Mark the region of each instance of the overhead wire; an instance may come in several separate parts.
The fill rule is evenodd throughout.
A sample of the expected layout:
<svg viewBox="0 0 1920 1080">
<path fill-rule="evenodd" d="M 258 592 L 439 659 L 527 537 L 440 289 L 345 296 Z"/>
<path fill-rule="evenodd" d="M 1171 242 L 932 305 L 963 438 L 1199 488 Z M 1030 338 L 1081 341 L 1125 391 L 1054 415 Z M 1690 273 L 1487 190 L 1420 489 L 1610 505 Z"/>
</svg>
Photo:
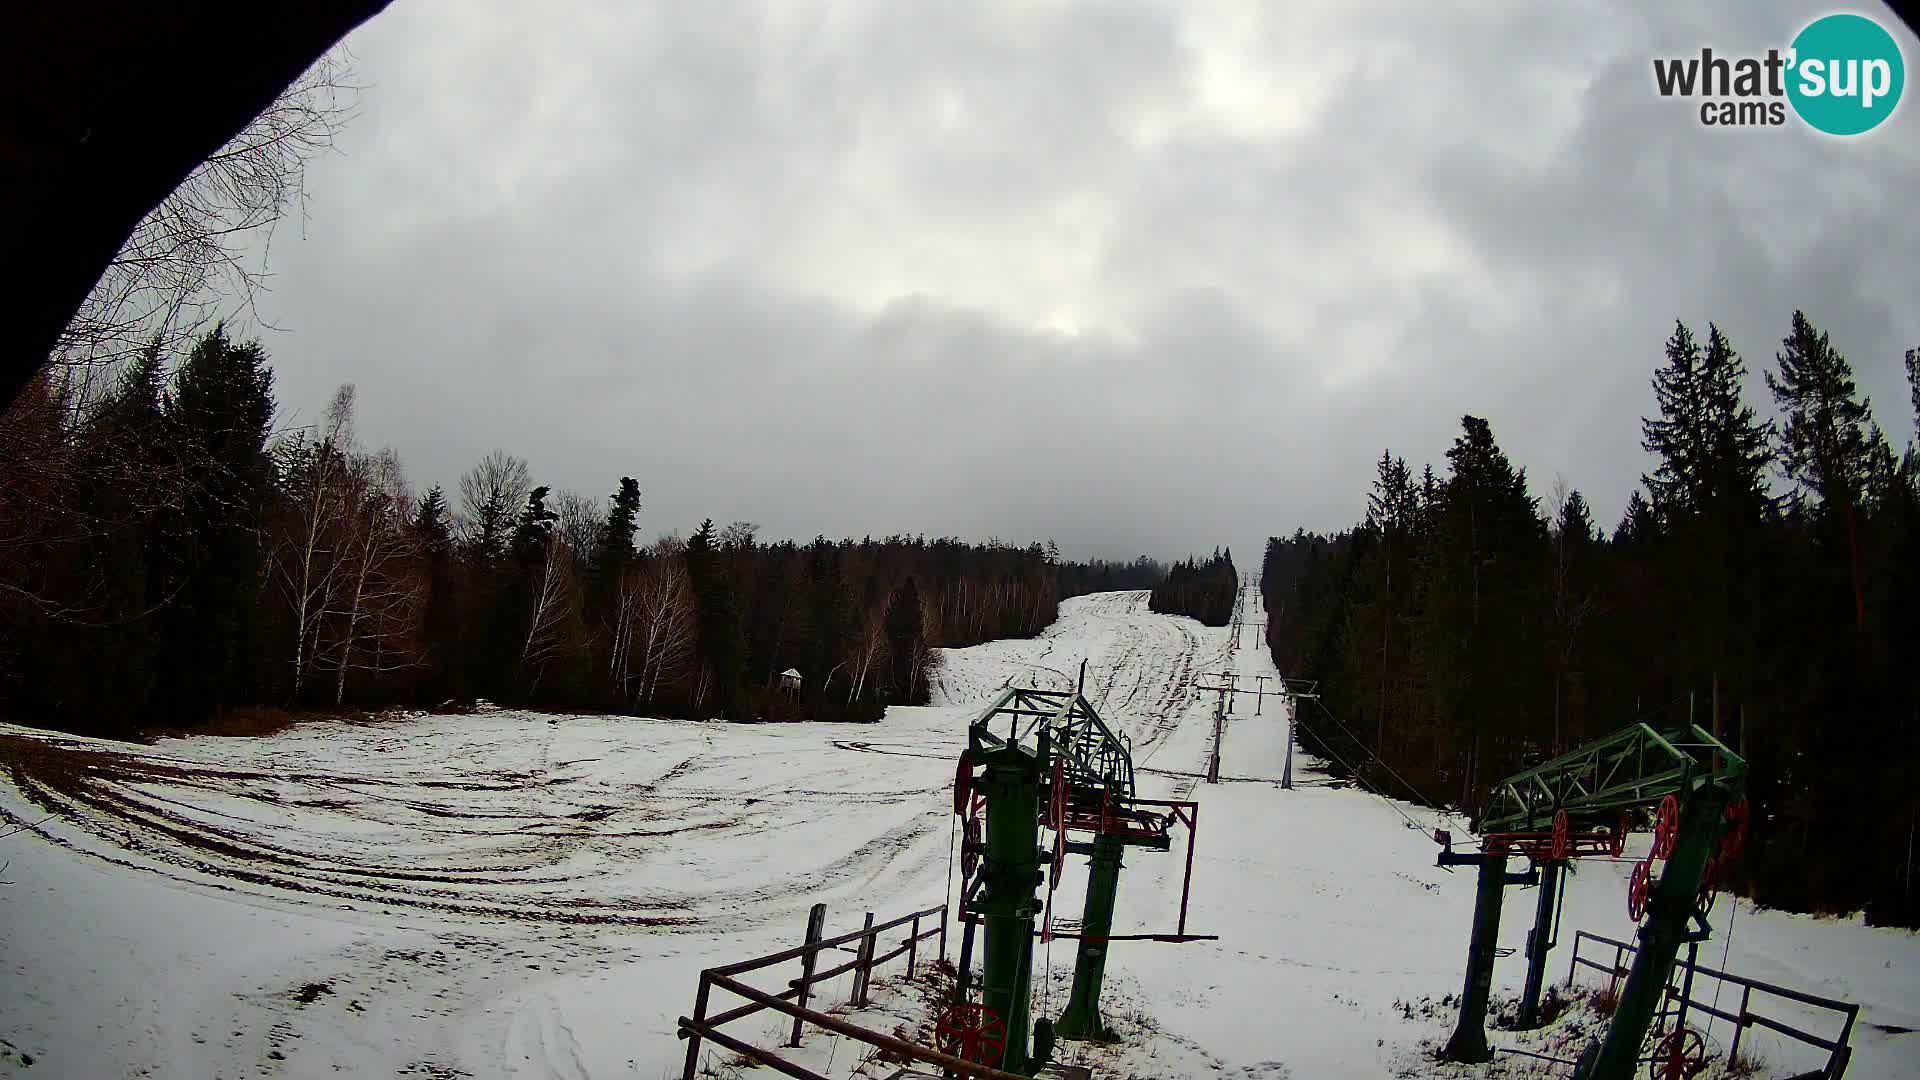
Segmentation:
<svg viewBox="0 0 1920 1080">
<path fill-rule="evenodd" d="M 1429 832 L 1428 826 L 1421 824 L 1405 812 L 1398 803 L 1371 785 L 1367 784 L 1359 771 L 1334 751 L 1326 741 L 1316 736 L 1316 740 L 1324 751 L 1345 769 L 1353 775 L 1355 783 L 1367 791 L 1377 796 L 1405 820 L 1409 828 L 1425 833 Z"/>
<path fill-rule="evenodd" d="M 950 840 L 947 865 L 946 888 L 943 894 L 943 903 L 951 902 L 953 898 L 953 874 L 954 854 L 957 843 L 959 814 L 954 814 L 950 826 Z"/>
<path fill-rule="evenodd" d="M 1730 909 L 1723 947 L 1723 956 L 1719 971 L 1726 972 L 1733 932 L 1734 921 L 1737 916 L 1739 895 L 1729 892 Z M 1725 985 L 1725 978 L 1716 979 L 1716 988 L 1713 1004 L 1714 1010 L 1718 1009 L 1721 993 Z"/>
<path fill-rule="evenodd" d="M 1406 821 L 1408 827 L 1432 837 L 1433 828 L 1416 820 L 1402 809 L 1400 803 L 1385 794 L 1376 787 L 1367 783 L 1358 769 L 1334 752 L 1326 740 L 1315 735 L 1315 740 L 1327 754 L 1353 775 L 1356 784 L 1379 797 Z M 1436 805 L 1382 760 L 1328 710 L 1318 697 L 1309 699 L 1356 744 L 1412 793 L 1418 800 L 1431 806 Z"/>
<path fill-rule="evenodd" d="M 1408 781 L 1402 777 L 1330 712 L 1319 698 L 1315 697 L 1311 699 L 1322 712 L 1331 720 L 1384 769 L 1421 802 L 1430 806 L 1438 805 L 1429 799 Z"/>
</svg>

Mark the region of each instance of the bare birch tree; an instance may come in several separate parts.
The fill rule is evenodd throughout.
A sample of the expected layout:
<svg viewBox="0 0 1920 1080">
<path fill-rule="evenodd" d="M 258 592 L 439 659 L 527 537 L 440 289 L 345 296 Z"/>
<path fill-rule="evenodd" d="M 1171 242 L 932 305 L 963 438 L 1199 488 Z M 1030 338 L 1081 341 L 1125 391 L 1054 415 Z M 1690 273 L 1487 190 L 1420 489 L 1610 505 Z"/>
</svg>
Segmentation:
<svg viewBox="0 0 1920 1080">
<path fill-rule="evenodd" d="M 335 612 L 339 627 L 335 658 L 334 706 L 343 704 L 349 671 L 357 670 L 380 675 L 420 663 L 418 633 L 425 606 L 427 583 L 420 561 L 420 540 L 408 517 L 414 503 L 396 454 L 389 449 L 354 461 L 346 519 L 348 530 L 342 546 Z"/>
<path fill-rule="evenodd" d="M 558 516 L 557 527 L 577 561 L 582 562 L 591 558 L 599 548 L 601 536 L 605 529 L 607 514 L 602 501 L 573 490 L 562 490 L 552 497 L 553 509 Z"/>
<path fill-rule="evenodd" d="M 883 613 L 876 611 L 868 616 L 856 641 L 848 703 L 852 703 L 864 695 L 870 677 L 877 668 L 884 671 L 889 657 L 889 647 Z"/>
<path fill-rule="evenodd" d="M 520 652 L 522 669 L 529 675 L 529 690 L 537 689 L 549 663 L 567 649 L 570 643 L 566 632 L 574 613 L 573 573 L 573 556 L 560 532 L 554 529 L 547 533 L 540 563 L 531 580 L 530 612 L 527 631 Z"/>
<path fill-rule="evenodd" d="M 936 646 L 940 639 L 942 625 L 939 613 L 933 606 L 923 604 L 921 614 L 921 627 L 913 645 L 915 652 L 910 674 L 907 701 L 915 701 L 918 687 L 931 685 L 941 666 Z"/>
<path fill-rule="evenodd" d="M 684 558 L 677 546 L 666 540 L 656 544 L 635 574 L 634 625 L 631 636 L 640 653 L 637 702 L 653 703 L 661 686 L 681 677 L 693 655 L 697 628 L 691 584 Z"/>
<path fill-rule="evenodd" d="M 345 50 L 336 50 L 313 65 L 235 138 L 198 167 L 136 227 L 58 339 L 48 361 L 63 373 L 78 408 L 92 404 L 109 385 L 110 372 L 154 343 L 165 353 L 174 352 L 220 311 L 251 310 L 255 295 L 264 288 L 273 227 L 302 202 L 305 164 L 327 149 L 354 113 L 351 63 Z"/>
<path fill-rule="evenodd" d="M 290 607 L 295 634 L 292 662 L 292 699 L 299 702 L 319 650 L 324 620 L 333 608 L 339 562 L 336 549 L 346 508 L 350 456 L 354 453 L 352 427 L 355 390 L 351 384 L 340 386 L 316 434 L 311 438 L 303 431 L 284 440 L 273 450 L 281 473 L 286 510 L 283 529 L 270 553 L 269 577 Z"/>
</svg>

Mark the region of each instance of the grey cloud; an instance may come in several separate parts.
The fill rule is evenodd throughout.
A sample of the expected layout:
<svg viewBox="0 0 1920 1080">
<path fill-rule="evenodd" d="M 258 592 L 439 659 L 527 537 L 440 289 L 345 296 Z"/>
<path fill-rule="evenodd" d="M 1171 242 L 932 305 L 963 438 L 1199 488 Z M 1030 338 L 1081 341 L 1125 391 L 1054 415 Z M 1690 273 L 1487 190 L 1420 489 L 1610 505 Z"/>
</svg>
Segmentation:
<svg viewBox="0 0 1920 1080">
<path fill-rule="evenodd" d="M 1248 562 L 1267 533 L 1351 522 L 1381 448 L 1437 462 L 1464 411 L 1485 415 L 1542 494 L 1561 473 L 1611 517 L 1644 467 L 1636 419 L 1652 405 L 1646 382 L 1673 319 L 1719 320 L 1759 370 L 1800 305 L 1849 352 L 1890 428 L 1902 424 L 1899 351 L 1918 343 L 1916 221 L 1905 207 L 1920 148 L 1913 102 L 1882 133 L 1848 143 L 1789 130 L 1710 132 L 1651 90 L 1650 55 L 1715 47 L 1764 49 L 1804 20 L 1794 9 L 1727 3 L 1709 14 L 1517 3 L 1410 12 L 1367 5 L 1172 4 L 788 5 L 444 6 L 408 0 L 352 40 L 370 89 L 341 156 L 314 168 L 305 236 L 278 239 L 269 309 L 283 402 L 312 416 L 338 381 L 359 383 L 363 433 L 400 449 L 418 483 L 445 482 L 496 444 L 528 456 L 542 482 L 604 495 L 624 472 L 641 478 L 648 530 L 686 529 L 703 517 L 756 519 L 771 536 L 909 531 L 1058 541 L 1071 553 L 1178 555 L 1230 542 Z"/>
</svg>

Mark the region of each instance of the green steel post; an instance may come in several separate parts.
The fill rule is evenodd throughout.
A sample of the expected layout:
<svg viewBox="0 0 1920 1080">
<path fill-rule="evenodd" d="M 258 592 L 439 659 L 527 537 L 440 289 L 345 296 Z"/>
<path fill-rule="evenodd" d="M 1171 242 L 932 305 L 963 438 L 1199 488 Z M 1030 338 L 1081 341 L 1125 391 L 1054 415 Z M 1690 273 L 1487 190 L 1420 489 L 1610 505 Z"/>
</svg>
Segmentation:
<svg viewBox="0 0 1920 1080">
<path fill-rule="evenodd" d="M 1706 785 L 1683 802 L 1677 840 L 1650 898 L 1645 922 L 1638 932 L 1639 946 L 1608 1031 L 1590 1070 L 1578 1074 L 1588 1080 L 1627 1080 L 1634 1075 L 1642 1045 L 1658 1008 L 1680 947 L 1688 938 L 1688 923 L 1695 908 L 1697 894 L 1728 798 L 1717 786 Z"/>
<path fill-rule="evenodd" d="M 986 797 L 987 827 L 983 894 L 974 906 L 984 920 L 982 1002 L 1005 1022 L 1005 1057 L 996 1066 L 1008 1072 L 1030 1073 L 1028 1045 L 1032 939 L 1041 856 L 1038 841 L 1039 792 L 1045 741 L 1039 754 L 1014 744 L 984 754 L 985 772 L 981 787 Z"/>
<path fill-rule="evenodd" d="M 1529 1030 L 1539 1026 L 1539 1007 L 1548 953 L 1551 947 L 1553 908 L 1563 863 L 1553 860 L 1542 861 L 1534 927 L 1527 940 L 1528 970 L 1517 1023 L 1518 1029 Z"/>
<path fill-rule="evenodd" d="M 1109 944 L 1105 939 L 1111 933 L 1117 886 L 1124 848 L 1121 837 L 1100 834 L 1094 841 L 1089 882 L 1070 998 L 1055 1028 L 1058 1037 L 1074 1039 L 1104 1039 L 1110 1037 L 1099 1015 L 1099 999 L 1104 977 L 1104 963 Z"/>
<path fill-rule="evenodd" d="M 1442 1060 L 1465 1063 L 1483 1063 L 1492 1060 L 1492 1051 L 1485 1034 L 1485 1023 L 1495 960 L 1508 857 L 1506 851 L 1489 847 L 1481 857 L 1476 904 L 1460 1013 L 1455 1031 L 1441 1054 Z"/>
</svg>

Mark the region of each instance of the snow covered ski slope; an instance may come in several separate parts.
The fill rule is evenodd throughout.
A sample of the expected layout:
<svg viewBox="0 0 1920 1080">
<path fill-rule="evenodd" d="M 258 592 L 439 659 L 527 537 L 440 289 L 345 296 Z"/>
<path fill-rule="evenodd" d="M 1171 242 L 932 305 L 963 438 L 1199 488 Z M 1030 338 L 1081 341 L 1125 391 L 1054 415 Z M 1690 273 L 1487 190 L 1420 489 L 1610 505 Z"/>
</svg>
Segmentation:
<svg viewBox="0 0 1920 1080">
<path fill-rule="evenodd" d="M 1291 792 L 1278 787 L 1286 744 L 1284 708 L 1241 697 L 1225 730 L 1221 784 L 1201 783 L 1212 736 L 1211 697 L 1194 691 L 1203 673 L 1276 674 L 1253 632 L 1233 651 L 1226 631 L 1149 613 L 1143 592 L 1072 599 L 1044 636 L 948 652 L 933 706 L 892 709 L 880 725 L 744 726 L 510 712 L 313 724 L 267 739 L 192 738 L 134 747 L 0 728 L 0 809 L 21 831 L 0 841 L 7 885 L 0 889 L 0 1076 L 561 1078 L 677 1076 L 683 1047 L 672 1034 L 702 968 L 796 943 L 811 903 L 827 903 L 831 930 L 938 902 L 948 887 L 953 766 L 969 720 L 1007 683 L 1067 689 L 1087 660 L 1087 696 L 1108 722 L 1131 737 L 1144 795 L 1198 798 L 1202 808 L 1188 927 L 1219 942 L 1114 945 L 1106 1010 L 1133 1043 L 1102 1058 L 1106 1077 L 1363 1077 L 1436 1075 L 1420 1044 L 1444 1035 L 1450 1016 L 1421 1003 L 1458 991 L 1474 886 L 1433 866 L 1432 814 L 1332 782 L 1302 757 Z M 1919 1077 L 1920 993 L 1920 944 L 1913 935 L 1750 911 L 1741 906 L 1725 962 L 1734 971 L 1865 1004 L 1851 1078 Z M 1115 932 L 1170 930 L 1176 918 L 1185 833 L 1169 853 L 1130 852 L 1121 880 Z M 1627 938 L 1622 865 L 1591 863 L 1571 882 L 1562 941 L 1577 928 Z M 1043 1012 L 1058 1013 L 1072 962 L 1071 941 L 1036 955 Z M 1519 946 L 1532 912 L 1526 895 L 1509 905 L 1502 946 Z M 1078 914 L 1079 864 L 1055 899 L 1056 913 Z M 1516 991 L 1523 974 L 1518 956 L 1501 962 L 1497 990 Z M 1775 1076 L 1804 1060 L 1766 1044 Z M 851 1076 L 858 1055 L 844 1053 L 828 1075 Z M 1564 946 L 1549 971 L 1564 978 Z"/>
</svg>

